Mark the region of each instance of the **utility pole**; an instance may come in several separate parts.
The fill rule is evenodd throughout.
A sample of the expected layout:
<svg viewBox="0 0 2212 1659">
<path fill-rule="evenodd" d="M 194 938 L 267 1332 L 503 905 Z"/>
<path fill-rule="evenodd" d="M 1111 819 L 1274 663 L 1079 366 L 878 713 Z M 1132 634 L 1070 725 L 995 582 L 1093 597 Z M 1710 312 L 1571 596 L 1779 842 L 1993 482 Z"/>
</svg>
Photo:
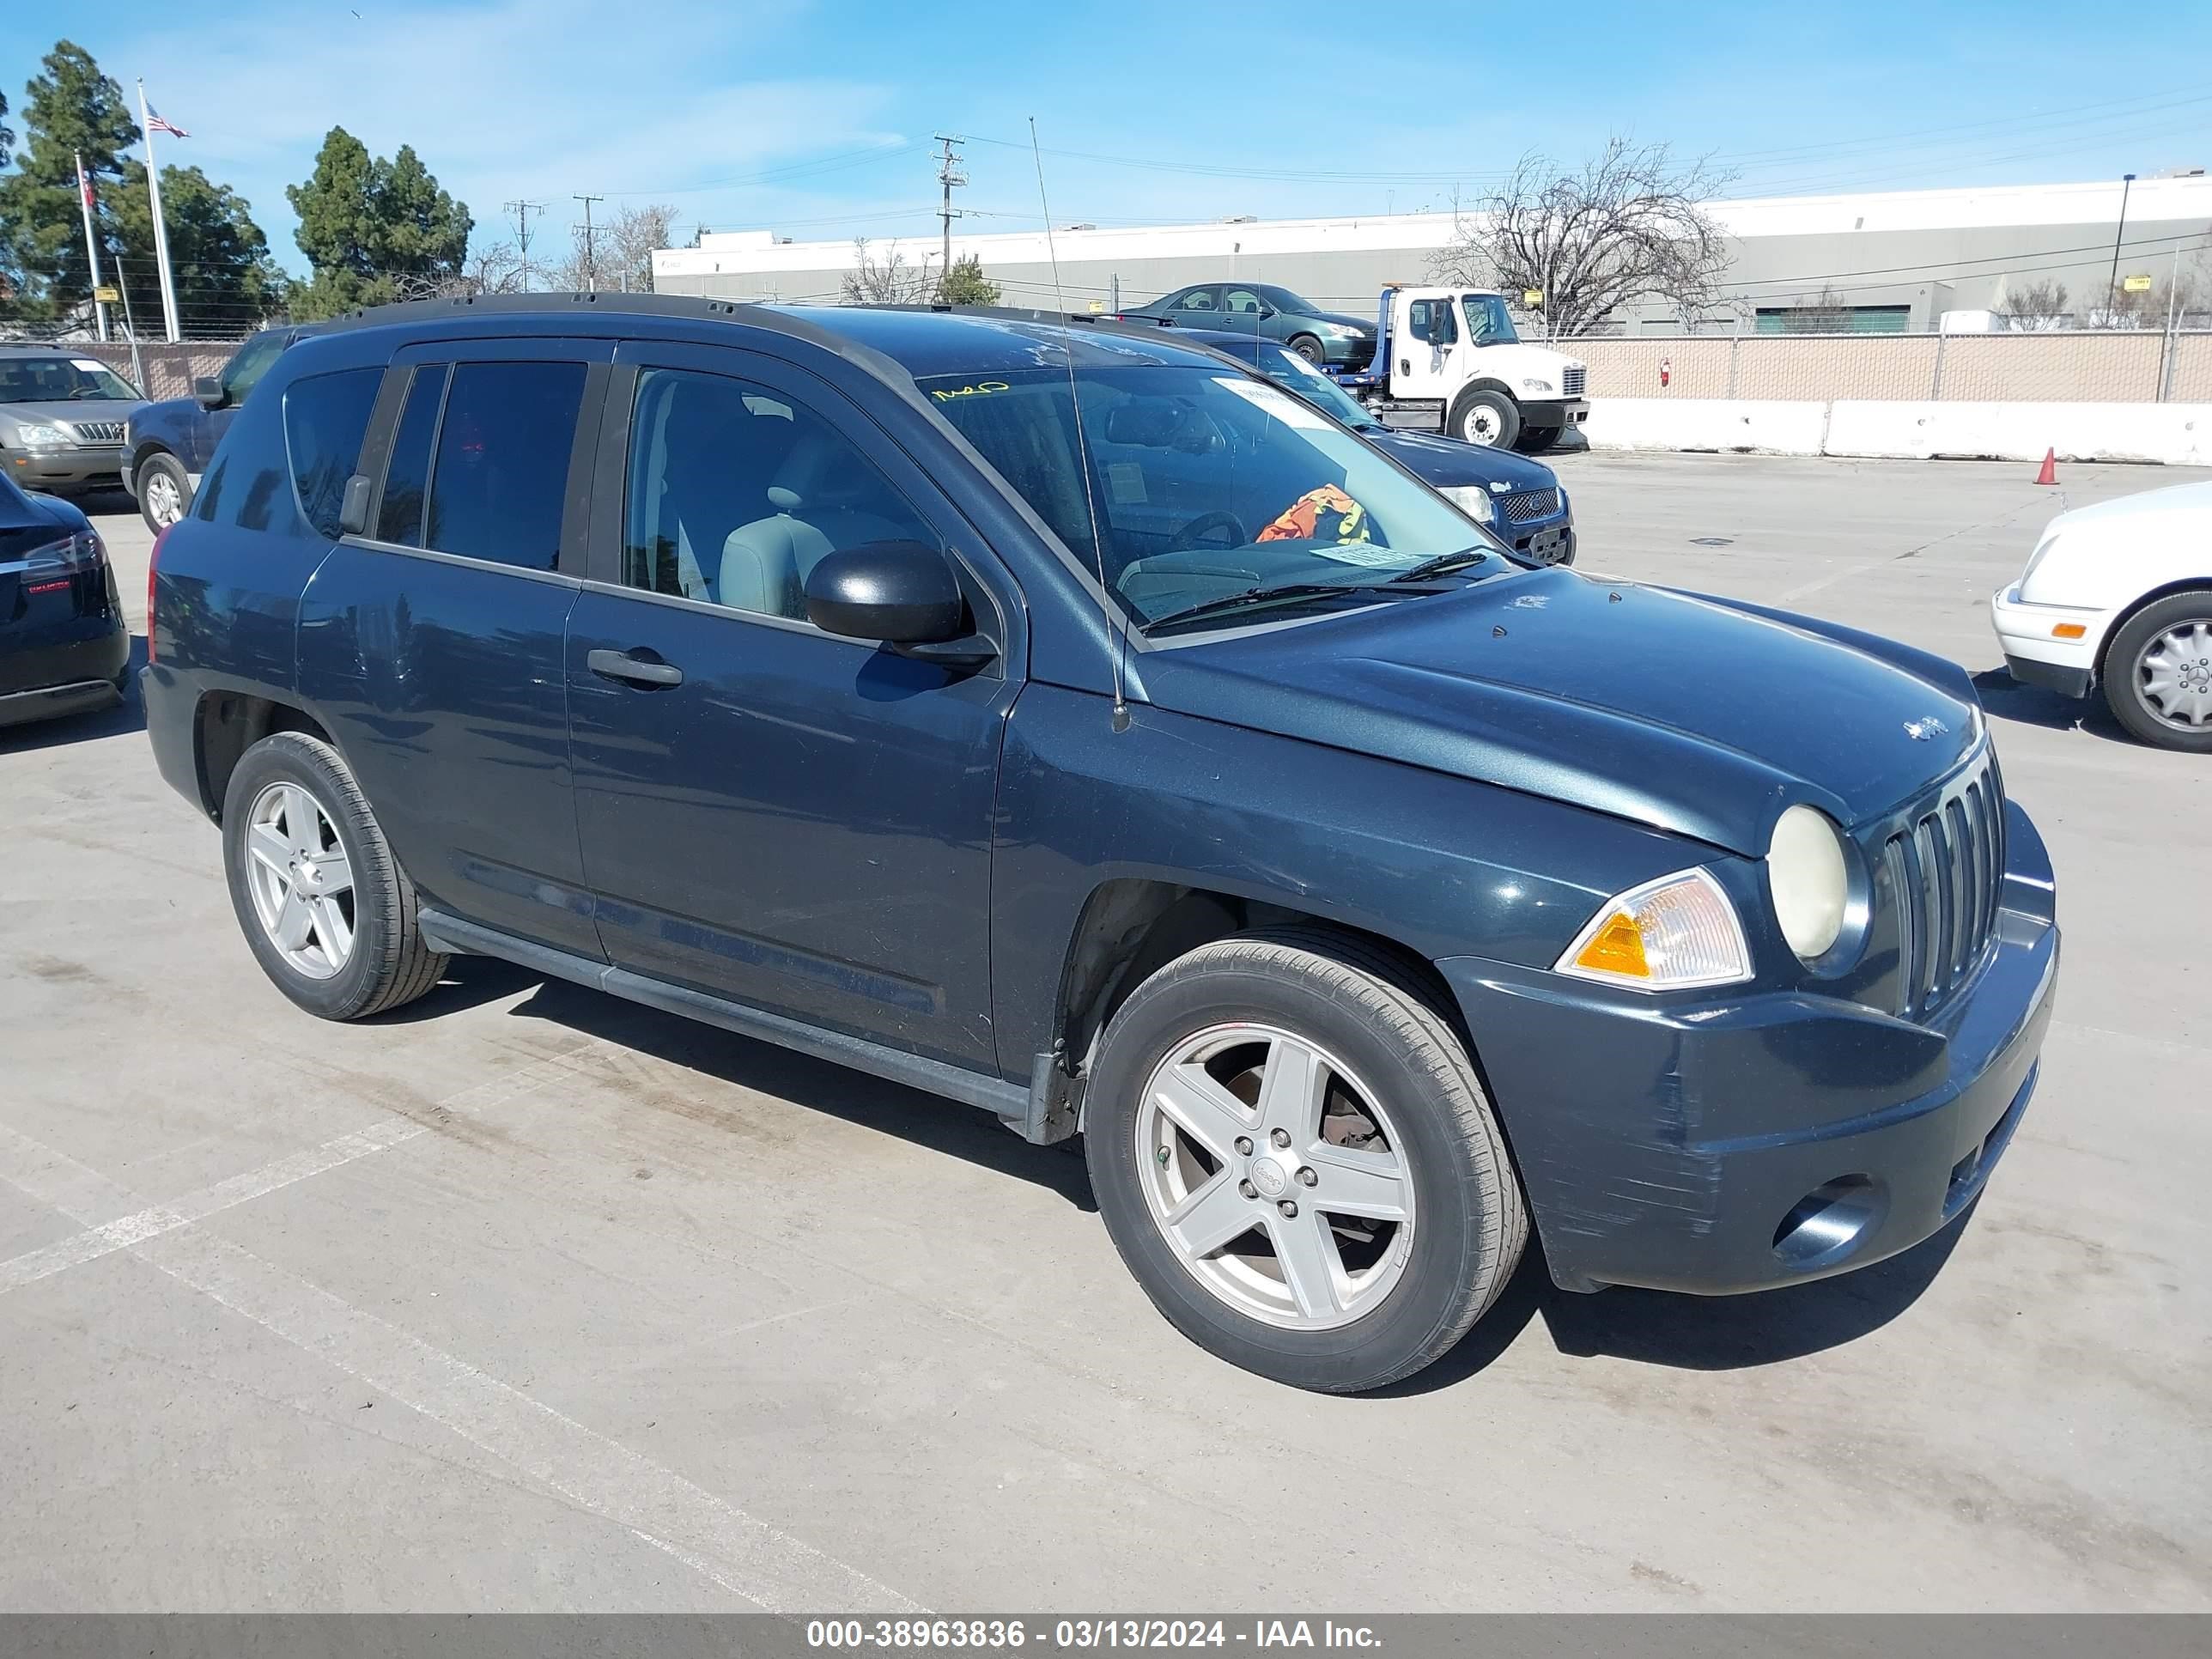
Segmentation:
<svg viewBox="0 0 2212 1659">
<path fill-rule="evenodd" d="M 584 260 L 586 291 L 596 292 L 596 270 L 592 218 L 592 204 L 605 199 L 599 196 L 579 194 L 573 198 L 583 204 Z"/>
<path fill-rule="evenodd" d="M 950 228 L 952 219 L 961 216 L 951 205 L 951 191 L 957 186 L 963 186 L 969 181 L 961 167 L 962 157 L 954 149 L 954 144 L 963 142 L 957 135 L 934 135 L 942 148 L 939 179 L 941 189 L 941 247 L 940 289 L 951 269 Z"/>
<path fill-rule="evenodd" d="M 541 214 L 545 210 L 544 204 L 525 200 L 515 200 L 504 204 L 505 211 L 514 216 L 517 223 L 520 287 L 524 293 L 530 292 L 528 254 L 531 236 L 528 226 L 529 216 L 534 212 Z"/>
<path fill-rule="evenodd" d="M 2130 173 L 2124 175 L 2124 187 L 2108 285 L 2106 315 L 2108 327 L 2114 322 L 2117 287 L 2117 270 L 2124 234 L 2129 195 L 2136 174 Z"/>
</svg>

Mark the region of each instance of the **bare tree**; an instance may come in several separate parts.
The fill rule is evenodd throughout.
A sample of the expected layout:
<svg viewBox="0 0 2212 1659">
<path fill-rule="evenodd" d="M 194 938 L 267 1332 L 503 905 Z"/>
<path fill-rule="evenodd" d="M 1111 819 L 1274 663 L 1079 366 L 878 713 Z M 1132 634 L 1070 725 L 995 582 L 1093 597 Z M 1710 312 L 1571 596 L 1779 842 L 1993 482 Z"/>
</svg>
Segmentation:
<svg viewBox="0 0 2212 1659">
<path fill-rule="evenodd" d="M 2122 287 L 2087 311 L 2081 325 L 2093 328 L 2163 331 L 2171 313 L 2178 326 L 2202 326 L 2201 322 L 2191 321 L 2212 307 L 2212 280 L 2209 280 L 2203 254 L 2186 267 L 2162 276 L 2154 275 L 2148 289 L 2130 293 Z"/>
<path fill-rule="evenodd" d="M 1713 308 L 1727 258 L 1723 232 L 1703 208 L 1734 176 L 1700 160 L 1678 164 L 1665 143 L 1638 145 L 1615 136 L 1597 156 L 1571 171 L 1535 153 L 1524 155 L 1504 185 L 1479 202 L 1471 216 L 1455 216 L 1453 235 L 1432 262 L 1437 281 L 1493 285 L 1510 295 L 1527 289 L 1543 291 L 1543 311 L 1553 334 L 1586 334 L 1616 309 L 1642 297 L 1664 296 L 1686 318 Z"/>
<path fill-rule="evenodd" d="M 2073 318 L 2067 284 L 2047 276 L 2016 284 L 2007 282 L 2002 302 L 1995 310 L 2008 330 L 2021 331 L 2047 331 L 2069 326 Z"/>
<path fill-rule="evenodd" d="M 854 270 L 843 276 L 840 283 L 845 304 L 918 304 L 928 302 L 937 287 L 929 272 L 927 255 L 919 267 L 908 264 L 895 240 L 881 260 L 871 254 L 868 238 L 854 238 Z"/>
<path fill-rule="evenodd" d="M 651 291 L 653 285 L 652 253 L 671 246 L 677 210 L 671 205 L 655 204 L 620 209 L 598 230 L 598 266 L 601 285 L 635 291 Z"/>
</svg>

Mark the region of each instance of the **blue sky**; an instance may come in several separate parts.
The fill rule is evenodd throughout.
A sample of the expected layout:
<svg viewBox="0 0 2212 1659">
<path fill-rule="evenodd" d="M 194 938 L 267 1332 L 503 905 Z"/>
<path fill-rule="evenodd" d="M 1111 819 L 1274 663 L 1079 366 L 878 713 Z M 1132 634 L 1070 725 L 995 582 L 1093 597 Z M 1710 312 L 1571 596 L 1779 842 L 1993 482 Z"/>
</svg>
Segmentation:
<svg viewBox="0 0 2212 1659">
<path fill-rule="evenodd" d="M 1644 6 L 1583 3 L 1382 9 L 1267 0 L 1242 9 L 1214 4 L 891 3 L 880 0 L 102 0 L 66 26 L 126 88 L 143 75 L 156 107 L 193 135 L 163 149 L 241 191 L 287 266 L 301 266 L 283 186 L 305 177 L 325 131 L 343 124 L 382 155 L 410 142 L 491 240 L 507 234 L 501 203 L 542 201 L 554 240 L 578 213 L 573 193 L 675 204 L 685 228 L 769 227 L 802 238 L 934 234 L 934 131 L 968 134 L 967 228 L 1017 229 L 1037 222 L 1026 118 L 1038 119 L 1054 221 L 1108 223 L 1417 210 L 1475 193 L 1528 148 L 1574 160 L 1619 130 L 1734 166 L 1738 195 L 2100 178 L 2212 161 L 2212 7 L 2166 7 L 2155 22 L 2105 28 L 2075 0 L 2067 3 Z M 19 129 L 22 88 L 52 37 L 18 14 L 0 44 L 0 77 Z"/>
</svg>

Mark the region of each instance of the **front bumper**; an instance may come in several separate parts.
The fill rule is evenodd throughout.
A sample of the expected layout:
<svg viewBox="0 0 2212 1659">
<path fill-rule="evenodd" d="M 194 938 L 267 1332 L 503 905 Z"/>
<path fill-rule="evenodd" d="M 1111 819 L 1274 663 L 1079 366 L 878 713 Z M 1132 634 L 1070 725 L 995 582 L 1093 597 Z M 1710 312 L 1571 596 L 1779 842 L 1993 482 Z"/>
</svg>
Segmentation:
<svg viewBox="0 0 2212 1659">
<path fill-rule="evenodd" d="M 1577 397 L 1557 398 L 1528 398 L 1520 400 L 1519 406 L 1523 427 L 1570 428 L 1585 422 L 1590 407 L 1586 398 Z"/>
<path fill-rule="evenodd" d="M 52 448 L 9 448 L 1 453 L 8 476 L 26 489 L 47 489 L 72 485 L 112 485 L 120 481 L 125 454 L 122 445 L 69 446 Z"/>
<path fill-rule="evenodd" d="M 2097 658 L 2111 622 L 2111 613 L 2100 610 L 2027 603 L 2020 598 L 2017 583 L 1991 595 L 1990 621 L 2014 678 L 2077 697 L 2086 696 L 2094 684 Z M 2055 631 L 2062 628 L 2081 629 L 2077 637 L 2062 638 Z"/>
<path fill-rule="evenodd" d="M 2059 944 L 2047 855 L 2025 813 L 2008 811 L 2008 866 L 1994 945 L 1976 977 L 1926 1026 L 1855 1004 L 1796 991 L 1708 1000 L 1656 999 L 1477 957 L 1438 963 L 1464 1008 L 1525 1185 L 1554 1281 L 1573 1291 L 1619 1284 L 1706 1294 L 1759 1291 L 1863 1267 L 1922 1243 L 1972 1202 L 2008 1143 L 2030 1097 L 2055 993 Z"/>
</svg>

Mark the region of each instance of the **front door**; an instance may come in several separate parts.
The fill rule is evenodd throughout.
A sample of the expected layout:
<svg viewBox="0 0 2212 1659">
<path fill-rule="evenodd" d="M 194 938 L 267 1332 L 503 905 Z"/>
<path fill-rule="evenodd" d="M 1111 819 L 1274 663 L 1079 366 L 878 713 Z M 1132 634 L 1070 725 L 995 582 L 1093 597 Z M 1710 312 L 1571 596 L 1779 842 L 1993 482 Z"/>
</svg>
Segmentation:
<svg viewBox="0 0 2212 1659">
<path fill-rule="evenodd" d="M 1403 327 L 1394 331 L 1391 390 L 1395 397 L 1410 399 L 1449 399 L 1464 378 L 1460 357 L 1467 349 L 1458 325 L 1456 307 L 1449 295 L 1438 295 L 1401 301 L 1405 309 Z"/>
<path fill-rule="evenodd" d="M 1019 680 L 1005 668 L 948 669 L 816 629 L 804 615 L 805 574 L 828 552 L 874 540 L 918 540 L 961 554 L 980 627 L 1004 629 L 1006 586 L 965 523 L 860 411 L 829 385 L 783 363 L 733 349 L 641 343 L 621 348 L 601 440 L 590 574 L 569 622 L 567 676 L 580 842 L 606 955 L 617 966 L 961 1065 L 994 1066 L 988 951 L 993 816 L 1002 729 Z"/>
</svg>

